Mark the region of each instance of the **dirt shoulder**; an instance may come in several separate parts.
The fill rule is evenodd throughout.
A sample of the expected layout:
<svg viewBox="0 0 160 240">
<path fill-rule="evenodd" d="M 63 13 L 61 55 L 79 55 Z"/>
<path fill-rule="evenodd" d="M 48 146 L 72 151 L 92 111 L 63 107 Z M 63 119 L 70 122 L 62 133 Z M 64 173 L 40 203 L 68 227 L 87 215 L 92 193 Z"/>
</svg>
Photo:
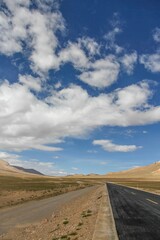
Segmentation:
<svg viewBox="0 0 160 240">
<path fill-rule="evenodd" d="M 9 233 L 0 237 L 0 239 L 7 240 L 14 240 L 12 239 L 21 240 L 23 239 L 28 240 L 61 240 L 59 239 L 68 240 L 91 240 L 93 236 L 96 221 L 99 209 L 101 204 L 103 191 L 103 187 L 97 187 L 84 195 L 74 200 L 72 200 L 68 203 L 64 205 L 59 210 L 52 214 L 52 217 L 49 219 L 45 219 L 39 223 L 35 224 L 31 224 L 26 226 L 18 226 L 10 231 Z"/>
</svg>

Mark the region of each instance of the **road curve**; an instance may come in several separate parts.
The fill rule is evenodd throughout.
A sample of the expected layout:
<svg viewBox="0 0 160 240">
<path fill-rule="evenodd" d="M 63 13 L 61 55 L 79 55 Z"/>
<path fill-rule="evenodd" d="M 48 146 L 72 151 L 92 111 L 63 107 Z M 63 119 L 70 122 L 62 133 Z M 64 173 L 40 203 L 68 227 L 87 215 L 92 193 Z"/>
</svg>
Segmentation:
<svg viewBox="0 0 160 240">
<path fill-rule="evenodd" d="M 36 222 L 48 217 L 52 216 L 53 212 L 56 212 L 58 208 L 59 208 L 65 204 L 79 197 L 84 195 L 89 192 L 93 190 L 95 187 L 88 187 L 83 189 L 74 191 L 57 196 L 41 200 L 37 200 L 29 202 L 19 205 L 5 209 L 0 210 L 0 235 L 4 233 L 6 233 L 11 229 L 17 225 L 21 225 Z"/>
<path fill-rule="evenodd" d="M 126 187 L 109 183 L 107 184 L 112 208 L 113 214 L 115 221 L 117 232 L 120 240 L 160 240 L 160 196 L 155 194 L 149 193 L 131 188 Z"/>
</svg>

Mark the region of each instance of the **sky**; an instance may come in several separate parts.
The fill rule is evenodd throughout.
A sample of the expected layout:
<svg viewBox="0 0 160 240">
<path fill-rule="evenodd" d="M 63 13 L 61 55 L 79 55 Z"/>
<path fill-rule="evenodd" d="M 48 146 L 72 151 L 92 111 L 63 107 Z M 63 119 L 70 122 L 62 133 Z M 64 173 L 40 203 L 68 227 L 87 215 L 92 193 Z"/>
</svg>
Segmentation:
<svg viewBox="0 0 160 240">
<path fill-rule="evenodd" d="M 160 0 L 136 0 L 132 1 L 124 0 L 38 0 L 0 0 L 0 148 L 0 158 L 9 162 L 10 164 L 38 170 L 47 175 L 87 174 L 92 173 L 103 174 L 110 172 L 119 171 L 139 166 L 143 166 L 160 160 L 159 146 L 160 142 L 160 51 L 160 17 L 159 13 L 160 5 Z"/>
</svg>

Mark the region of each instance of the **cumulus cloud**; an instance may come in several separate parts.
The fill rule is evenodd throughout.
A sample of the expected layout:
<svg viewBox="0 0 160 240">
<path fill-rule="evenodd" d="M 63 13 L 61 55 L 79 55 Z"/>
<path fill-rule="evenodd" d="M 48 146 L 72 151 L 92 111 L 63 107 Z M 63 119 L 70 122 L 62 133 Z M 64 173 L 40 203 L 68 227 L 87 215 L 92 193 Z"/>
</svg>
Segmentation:
<svg viewBox="0 0 160 240">
<path fill-rule="evenodd" d="M 129 74 L 133 73 L 134 66 L 137 60 L 137 52 L 127 54 L 115 43 L 115 38 L 122 30 L 114 24 L 114 29 L 105 36 L 108 46 L 115 54 L 106 54 L 106 50 L 100 55 L 102 45 L 97 43 L 95 39 L 88 37 L 77 38 L 74 42 L 69 41 L 61 46 L 58 40 L 57 31 L 65 32 L 65 22 L 59 10 L 56 1 L 46 0 L 48 1 L 35 0 L 36 7 L 33 7 L 32 1 L 28 0 L 5 0 L 1 1 L 0 20 L 0 53 L 9 56 L 17 52 L 27 55 L 31 69 L 40 77 L 34 77 L 29 73 L 20 74 L 18 83 L 10 84 L 6 81 L 0 85 L 0 145 L 2 149 L 20 151 L 28 149 L 37 149 L 47 151 L 58 151 L 63 150 L 55 144 L 61 143 L 66 137 L 82 137 L 98 127 L 105 126 L 129 126 L 149 124 L 160 121 L 160 107 L 148 104 L 152 94 L 149 83 L 145 81 L 126 87 L 122 89 L 118 89 L 108 94 L 100 94 L 94 97 L 81 87 L 73 84 L 65 88 L 61 82 L 54 84 L 54 90 L 38 96 L 34 94 L 43 90 L 42 85 L 45 74 L 51 69 L 58 70 L 64 64 L 71 63 L 79 74 L 78 78 L 89 85 L 101 89 L 109 86 L 117 81 L 122 67 Z M 160 70 L 159 57 L 158 53 L 149 56 L 147 55 L 141 55 L 141 62 L 149 69 L 155 72 Z"/>
<path fill-rule="evenodd" d="M 6 82 L 0 85 L 0 133 L 1 131 L 0 140 L 1 149 L 20 151 L 30 149 L 36 149 L 48 151 L 59 151 L 63 149 L 55 145 L 62 142 L 67 137 L 84 137 L 84 136 L 98 127 L 105 126 L 125 126 L 143 125 L 158 122 L 160 121 L 160 107 L 147 104 L 152 95 L 148 82 L 142 81 L 141 83 L 132 85 L 122 89 L 118 89 L 110 94 L 100 94 L 99 96 L 95 97 L 90 96 L 87 91 L 76 85 L 71 85 L 70 87 L 57 91 L 53 91 L 50 96 L 43 99 L 38 98 L 25 86 L 17 83 L 13 84 Z"/>
<path fill-rule="evenodd" d="M 100 47 L 100 46 L 93 38 L 85 37 L 81 37 L 83 38 L 78 38 L 76 42 L 71 42 L 69 41 L 66 47 L 59 52 L 59 63 L 62 64 L 69 62 L 73 64 L 74 68 L 75 68 L 81 71 L 90 67 L 92 58 L 96 55 L 99 55 Z"/>
<path fill-rule="evenodd" d="M 117 54 L 121 53 L 124 49 L 116 43 L 116 36 L 122 32 L 121 28 L 117 27 L 119 26 L 114 26 L 113 30 L 112 30 L 106 34 L 105 35 L 104 37 L 107 43 L 106 46 L 106 48 L 110 50 L 114 50 L 116 54 Z"/>
<path fill-rule="evenodd" d="M 116 54 L 122 52 L 122 48 L 116 44 L 115 39 L 117 34 L 121 33 L 121 29 L 117 26 L 105 36 L 109 49 L 113 51 L 115 55 L 108 55 L 104 53 L 101 57 L 100 51 L 102 47 L 95 39 L 85 36 L 76 39 L 74 42 L 68 41 L 62 47 L 57 36 L 58 31 L 62 33 L 66 31 L 65 21 L 59 10 L 57 1 L 46 0 L 48 1 L 35 0 L 35 7 L 31 0 L 24 1 L 20 0 L 13 1 L 7 0 L 3 0 L 1 4 L 2 6 L 0 13 L 0 29 L 1 33 L 0 38 L 0 53 L 9 56 L 19 53 L 24 54 L 33 72 L 44 78 L 52 68 L 54 70 L 59 70 L 61 66 L 67 63 L 71 63 L 75 69 L 80 72 L 78 78 L 92 87 L 103 88 L 107 87 L 117 81 L 121 66 L 127 73 L 132 74 L 136 60 L 136 53 L 126 54 L 119 59 Z M 33 80 L 32 75 L 28 76 L 24 74 L 24 76 L 20 76 L 20 82 L 27 86 L 29 88 L 35 91 L 41 91 L 41 85 L 38 78 L 34 78 L 37 82 Z"/>
<path fill-rule="evenodd" d="M 87 65 L 88 67 L 88 59 L 85 53 L 79 44 L 80 43 L 73 43 L 69 42 L 66 48 L 62 49 L 59 54 L 59 58 L 61 63 L 71 62 L 75 68 L 80 70 L 86 68 Z"/>
<path fill-rule="evenodd" d="M 146 69 L 154 73 L 156 73 L 160 72 L 160 51 L 158 48 L 155 53 L 151 54 L 142 54 L 139 59 L 140 59 L 140 63 L 143 64 Z M 153 39 L 157 42 L 159 43 L 160 41 L 160 28 L 156 28 L 153 32 Z"/>
<path fill-rule="evenodd" d="M 132 145 L 121 145 L 115 144 L 110 140 L 94 140 L 93 143 L 93 145 L 100 145 L 105 151 L 112 152 L 132 152 L 143 147 L 140 146 Z"/>
<path fill-rule="evenodd" d="M 16 162 L 20 160 L 17 160 L 21 157 L 20 156 L 16 154 L 13 154 L 5 152 L 0 152 L 0 159 L 5 160 L 11 161 L 14 162 L 15 161 Z"/>
<path fill-rule="evenodd" d="M 148 83 L 145 81 L 144 81 L 139 84 L 141 85 L 131 85 L 115 92 L 116 103 L 120 108 L 125 110 L 129 109 L 138 108 L 144 108 L 144 109 L 148 107 L 147 101 L 152 95 L 152 91 L 150 91 Z M 142 90 L 143 88 L 143 92 Z"/>
<path fill-rule="evenodd" d="M 56 70 L 59 66 L 58 60 L 55 54 L 55 51 L 58 45 L 58 41 L 55 34 L 58 30 L 60 31 L 64 31 L 64 20 L 61 14 L 58 10 L 50 12 L 48 7 L 47 9 L 43 3 L 43 8 L 41 1 L 36 1 L 37 5 L 37 8 L 32 8 L 32 2 L 28 0 L 24 1 L 17 0 L 15 1 L 3 0 L 1 4 L 2 6 L 0 13 L 0 29 L 1 33 L 0 38 L 0 53 L 7 55 L 12 55 L 17 52 L 23 52 L 23 50 L 27 48 L 30 52 L 30 59 L 32 63 L 32 69 L 35 71 L 45 72 L 52 68 Z M 54 4 L 54 0 L 52 4 Z"/>
<path fill-rule="evenodd" d="M 101 47 L 93 38 L 87 37 L 81 37 L 83 38 L 79 38 L 78 43 L 79 41 L 80 46 L 85 49 L 90 57 L 91 57 L 95 55 L 99 55 L 100 53 L 100 47 Z"/>
<path fill-rule="evenodd" d="M 113 55 L 110 55 L 105 58 L 106 59 L 101 59 L 94 62 L 91 66 L 89 71 L 84 71 L 79 77 L 81 80 L 90 85 L 94 87 L 101 88 L 107 87 L 114 83 L 117 80 L 120 68 L 120 66 L 116 59 Z"/>
<path fill-rule="evenodd" d="M 135 64 L 137 61 L 137 54 L 138 53 L 134 52 L 130 54 L 125 54 L 124 56 L 120 58 L 120 62 L 121 62 L 124 69 L 128 74 L 132 74 L 134 69 Z"/>
<path fill-rule="evenodd" d="M 38 77 L 34 78 L 33 76 L 29 75 L 19 75 L 19 82 L 21 83 L 28 88 L 38 92 L 41 91 L 41 79 Z"/>
<path fill-rule="evenodd" d="M 140 57 L 140 63 L 144 64 L 145 68 L 150 71 L 154 73 L 159 72 L 160 72 L 160 55 L 158 52 L 154 54 L 144 54 L 141 56 Z"/>
<path fill-rule="evenodd" d="M 156 27 L 158 28 L 154 28 L 156 29 L 153 31 L 153 38 L 156 42 L 160 42 L 160 28 Z"/>
</svg>

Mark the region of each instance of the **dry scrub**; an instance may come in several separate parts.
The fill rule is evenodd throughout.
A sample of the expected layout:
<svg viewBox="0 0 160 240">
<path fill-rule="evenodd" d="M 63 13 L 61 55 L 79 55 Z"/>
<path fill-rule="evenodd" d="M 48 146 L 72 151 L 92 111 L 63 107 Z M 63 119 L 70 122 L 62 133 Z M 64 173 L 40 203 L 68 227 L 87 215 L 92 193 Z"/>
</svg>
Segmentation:
<svg viewBox="0 0 160 240">
<path fill-rule="evenodd" d="M 8 177 L 0 176 L 0 208 L 14 205 L 28 201 L 38 199 L 42 199 L 48 197 L 56 196 L 61 194 L 75 190 L 81 189 L 85 187 L 93 185 L 88 182 L 84 181 L 78 181 L 70 180 L 62 178 L 46 178 L 44 177 L 31 179 L 33 178 L 24 178 Z"/>
</svg>

